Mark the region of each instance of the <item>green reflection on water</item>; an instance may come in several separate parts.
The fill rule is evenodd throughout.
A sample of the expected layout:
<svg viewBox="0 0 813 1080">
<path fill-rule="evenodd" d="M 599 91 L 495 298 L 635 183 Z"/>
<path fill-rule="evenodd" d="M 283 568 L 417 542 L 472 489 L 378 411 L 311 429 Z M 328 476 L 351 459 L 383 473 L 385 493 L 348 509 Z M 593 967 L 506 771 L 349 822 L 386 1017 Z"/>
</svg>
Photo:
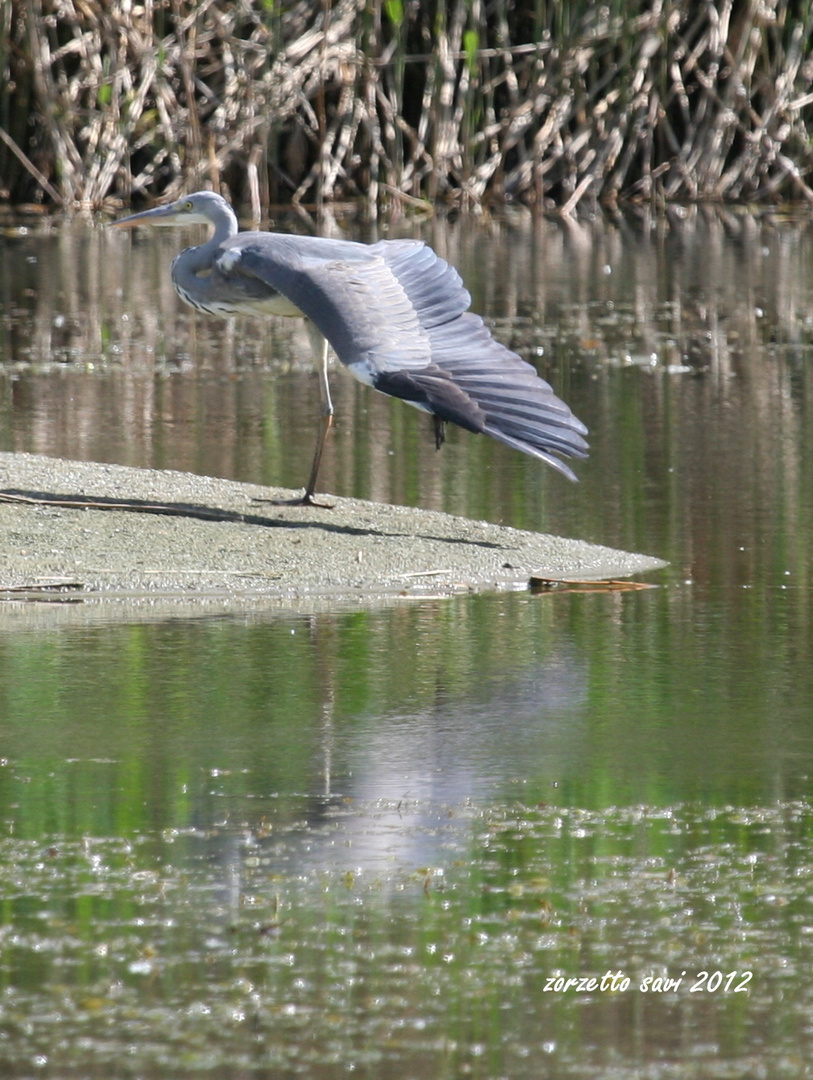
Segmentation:
<svg viewBox="0 0 813 1080">
<path fill-rule="evenodd" d="M 635 594 L 474 597 L 337 616 L 167 623 L 6 636 L 0 645 L 2 699 L 0 793 L 0 1056 L 5 1075 L 96 1076 L 129 1061 L 121 1076 L 337 1076 L 352 1067 L 363 1075 L 517 1077 L 596 1075 L 632 1077 L 641 1061 L 669 1061 L 674 1076 L 747 1074 L 755 1059 L 781 1077 L 808 1047 L 808 1031 L 813 811 L 806 794 L 813 742 L 804 710 L 811 689 L 792 656 L 803 644 L 794 620 L 754 589 L 740 625 L 728 625 L 720 598 L 678 584 Z M 545 990 L 551 979 L 602 976 L 610 970 L 631 979 L 627 990 Z M 689 990 L 703 969 L 731 979 L 728 991 Z M 639 989 L 646 977 L 684 979 L 657 999 Z"/>
<path fill-rule="evenodd" d="M 27 776 L 25 785 L 0 770 L 0 800 L 17 836 L 105 834 L 189 826 L 189 813 L 213 770 L 229 779 L 230 796 L 352 793 L 364 769 L 385 771 L 395 791 L 437 774 L 453 804 L 470 797 L 506 798 L 521 784 L 524 798 L 595 810 L 639 803 L 661 807 L 698 798 L 717 806 L 807 795 L 813 740 L 808 724 L 813 675 L 802 659 L 809 654 L 809 632 L 802 624 L 803 598 L 795 589 L 746 589 L 734 610 L 725 592 L 715 596 L 683 583 L 637 593 L 480 597 L 412 603 L 399 609 L 281 620 L 216 620 L 7 635 L 0 643 L 0 731 L 5 759 Z"/>
</svg>

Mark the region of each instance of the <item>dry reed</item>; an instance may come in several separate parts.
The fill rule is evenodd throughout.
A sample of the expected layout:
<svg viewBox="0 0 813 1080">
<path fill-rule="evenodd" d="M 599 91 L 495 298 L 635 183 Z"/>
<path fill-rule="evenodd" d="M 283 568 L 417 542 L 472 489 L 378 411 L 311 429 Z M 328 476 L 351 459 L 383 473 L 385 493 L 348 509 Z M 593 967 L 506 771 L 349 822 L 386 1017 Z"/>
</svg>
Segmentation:
<svg viewBox="0 0 813 1080">
<path fill-rule="evenodd" d="M 469 207 L 509 197 L 563 212 L 622 201 L 812 201 L 813 60 L 809 56 L 813 14 L 810 4 L 775 0 L 650 0 L 646 3 L 446 0 L 417 5 L 391 0 L 169 0 L 7 0 L 0 9 L 0 185 L 5 198 L 97 207 L 111 197 L 127 201 L 172 196 L 201 185 L 225 187 L 258 217 L 276 203 L 360 198 L 371 215 L 394 203 L 443 201 Z"/>
</svg>

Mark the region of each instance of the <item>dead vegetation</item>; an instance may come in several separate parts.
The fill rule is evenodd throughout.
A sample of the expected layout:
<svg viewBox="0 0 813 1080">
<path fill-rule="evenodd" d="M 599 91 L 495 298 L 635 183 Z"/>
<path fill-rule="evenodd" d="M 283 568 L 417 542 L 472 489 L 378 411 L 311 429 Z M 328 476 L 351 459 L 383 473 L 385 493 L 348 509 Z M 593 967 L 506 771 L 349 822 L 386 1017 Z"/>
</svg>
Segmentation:
<svg viewBox="0 0 813 1080">
<path fill-rule="evenodd" d="M 810 133 L 813 116 L 812 5 L 784 0 L 656 0 L 602 4 L 520 0 L 438 0 L 425 4 L 388 0 L 147 0 L 7 0 L 0 10 L 0 183 L 5 199 L 98 207 L 109 199 L 144 201 L 203 186 L 224 187 L 258 217 L 276 203 L 361 200 L 371 216 L 394 204 L 443 202 L 468 207 L 508 198 L 563 212 L 622 201 L 813 201 L 808 179 L 813 163 Z"/>
</svg>

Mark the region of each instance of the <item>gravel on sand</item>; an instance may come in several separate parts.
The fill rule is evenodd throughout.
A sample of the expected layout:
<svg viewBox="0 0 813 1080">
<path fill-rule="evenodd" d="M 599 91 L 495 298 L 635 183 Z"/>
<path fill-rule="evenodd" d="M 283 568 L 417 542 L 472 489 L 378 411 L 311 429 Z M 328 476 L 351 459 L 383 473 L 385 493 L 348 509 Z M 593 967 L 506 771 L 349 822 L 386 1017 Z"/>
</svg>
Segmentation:
<svg viewBox="0 0 813 1080">
<path fill-rule="evenodd" d="M 0 453 L 0 617 L 36 600 L 55 601 L 38 607 L 90 607 L 110 621 L 234 611 L 323 609 L 401 601 L 404 597 L 441 596 L 474 591 L 527 588 L 530 578 L 594 580 L 622 578 L 664 567 L 661 560 L 575 540 L 555 537 L 431 511 L 327 496 L 332 508 L 275 505 L 273 499 L 290 498 L 297 493 L 184 473 L 61 460 L 26 454 Z"/>
</svg>

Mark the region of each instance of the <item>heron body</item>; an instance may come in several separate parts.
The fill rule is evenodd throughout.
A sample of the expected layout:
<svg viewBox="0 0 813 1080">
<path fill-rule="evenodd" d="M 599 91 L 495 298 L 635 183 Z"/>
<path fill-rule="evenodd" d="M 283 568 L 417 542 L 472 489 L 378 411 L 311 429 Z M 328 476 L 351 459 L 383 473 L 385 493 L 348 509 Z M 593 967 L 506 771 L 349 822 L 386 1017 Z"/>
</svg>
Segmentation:
<svg viewBox="0 0 813 1080">
<path fill-rule="evenodd" d="M 472 300 L 457 271 L 423 242 L 409 239 L 385 240 L 370 245 L 336 239 L 262 232 L 239 232 L 237 218 L 227 201 L 213 192 L 198 192 L 172 203 L 113 222 L 115 226 L 207 224 L 214 230 L 207 243 L 184 250 L 172 262 L 172 281 L 179 296 L 196 309 L 221 317 L 245 314 L 305 317 L 320 376 L 323 422 L 304 502 L 312 503 L 321 455 L 333 412 L 327 377 L 328 344 L 356 378 L 381 392 L 402 399 L 434 416 L 436 444 L 442 444 L 445 421 L 477 433 L 483 433 L 548 463 L 573 481 L 577 478 L 560 456 L 587 457 L 586 428 L 528 363 L 494 339 L 480 317 L 468 310 Z"/>
</svg>

